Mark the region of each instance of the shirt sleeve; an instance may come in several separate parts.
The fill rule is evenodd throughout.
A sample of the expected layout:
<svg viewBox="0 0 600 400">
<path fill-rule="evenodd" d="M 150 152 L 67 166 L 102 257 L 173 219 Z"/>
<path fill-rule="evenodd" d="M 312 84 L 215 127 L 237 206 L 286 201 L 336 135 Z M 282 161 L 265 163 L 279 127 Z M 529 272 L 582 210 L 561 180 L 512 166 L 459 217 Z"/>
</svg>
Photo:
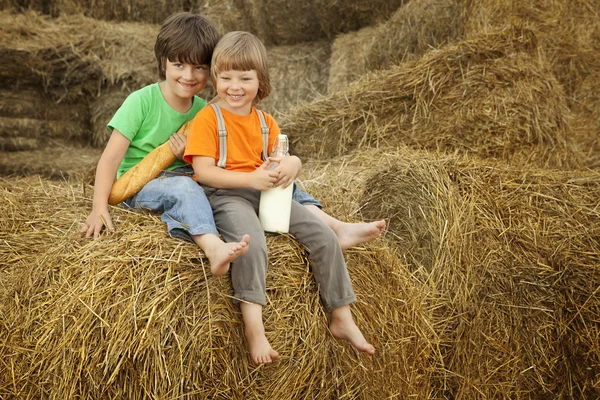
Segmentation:
<svg viewBox="0 0 600 400">
<path fill-rule="evenodd" d="M 133 139 L 139 131 L 142 124 L 148 108 L 143 99 L 139 91 L 137 91 L 132 93 L 128 96 L 107 125 L 108 129 L 112 132 L 115 128 L 128 139 L 132 141 Z"/>
<path fill-rule="evenodd" d="M 219 155 L 218 136 L 218 132 L 216 118 L 212 107 L 204 107 L 196 116 L 192 121 L 186 142 L 186 147 L 184 155 L 184 161 L 192 164 L 194 156 L 200 156 L 211 157 L 217 160 Z"/>
</svg>

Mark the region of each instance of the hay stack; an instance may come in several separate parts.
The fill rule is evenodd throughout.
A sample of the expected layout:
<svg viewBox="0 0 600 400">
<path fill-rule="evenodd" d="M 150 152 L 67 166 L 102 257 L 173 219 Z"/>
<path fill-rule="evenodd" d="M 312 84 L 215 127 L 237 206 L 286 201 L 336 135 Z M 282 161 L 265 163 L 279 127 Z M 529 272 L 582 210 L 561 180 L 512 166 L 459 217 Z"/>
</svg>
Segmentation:
<svg viewBox="0 0 600 400">
<path fill-rule="evenodd" d="M 328 62 L 331 52 L 329 42 L 318 42 L 285 46 L 275 46 L 267 48 L 270 76 L 272 87 L 272 93 L 265 101 L 261 103 L 261 107 L 270 113 L 277 115 L 301 104 L 309 102 L 318 96 L 325 93 L 327 89 Z"/>
<path fill-rule="evenodd" d="M 5 10 L 0 13 L 0 36 L 6 45 L 0 51 L 6 61 L 0 70 L 0 77 L 11 87 L 20 87 L 24 85 L 42 85 L 47 88 L 60 87 L 74 95 L 96 94 L 103 84 L 118 84 L 138 88 L 156 80 L 156 65 L 152 51 L 155 38 L 158 31 L 158 26 L 135 23 L 125 23 L 113 24 L 84 17 L 80 15 L 50 19 L 32 12 L 17 15 Z"/>
<path fill-rule="evenodd" d="M 597 398 L 600 394 L 597 371 L 600 366 L 600 347 L 597 339 L 600 332 L 600 299 L 597 294 L 600 287 L 600 176 L 598 172 L 555 171 L 524 168 L 451 157 L 441 158 L 405 150 L 388 150 L 373 159 L 374 164 L 383 158 L 385 165 L 393 164 L 376 172 L 366 184 L 365 194 L 361 201 L 363 214 L 368 218 L 389 217 L 389 233 L 417 274 L 426 269 L 431 287 L 430 306 L 435 309 L 433 323 L 440 341 L 442 364 L 437 367 L 446 371 L 444 398 Z"/>
<path fill-rule="evenodd" d="M 465 35 L 472 35 L 484 31 L 490 31 L 506 24 L 525 24 L 537 34 L 539 51 L 543 54 L 552 72 L 563 87 L 570 107 L 575 114 L 573 126 L 577 132 L 579 146 L 585 150 L 594 148 L 597 155 L 600 132 L 596 124 L 600 119 L 600 105 L 590 91 L 590 83 L 600 81 L 600 3 L 596 1 L 582 0 L 565 1 L 561 0 L 548 0 L 533 2 L 486 0 L 466 2 L 466 12 Z M 590 165 L 597 165 L 597 156 L 590 161 Z"/>
<path fill-rule="evenodd" d="M 266 334 L 281 355 L 276 364 L 256 369 L 249 365 L 241 327 L 241 315 L 231 303 L 229 280 L 206 275 L 205 260 L 190 243 L 168 238 L 158 217 L 112 209 L 118 231 L 94 241 L 74 240 L 80 221 L 91 209 L 90 195 L 74 185 L 26 180 L 1 180 L 2 216 L 0 230 L 5 246 L 0 247 L 0 259 L 10 261 L 0 267 L 0 315 L 2 319 L 0 341 L 0 397 L 40 397 L 141 398 L 264 398 L 293 399 L 301 397 L 325 399 L 426 396 L 430 391 L 428 357 L 435 345 L 423 300 L 425 290 L 384 247 L 366 246 L 346 255 L 359 302 L 354 308 L 356 319 L 380 351 L 377 357 L 358 356 L 348 345 L 332 339 L 327 331 L 327 319 L 318 298 L 316 286 L 307 265 L 306 253 L 293 241 L 283 236 L 269 238 L 271 265 L 267 279 L 269 304 L 265 309 Z"/>
<path fill-rule="evenodd" d="M 250 14 L 254 27 L 253 32 L 269 45 L 291 45 L 300 43 L 332 39 L 336 34 L 355 30 L 385 21 L 395 10 L 403 4 L 405 0 L 373 0 L 368 3 L 357 1 L 334 2 L 317 0 L 297 2 L 277 0 L 248 1 L 245 7 Z"/>
<path fill-rule="evenodd" d="M 328 82 L 327 89 L 327 93 L 331 94 L 344 89 L 352 82 L 355 81 L 368 71 L 367 66 L 367 55 L 374 42 L 378 39 L 379 27 L 366 27 L 356 31 L 337 35 L 332 44 Z"/>
<path fill-rule="evenodd" d="M 373 45 L 365 55 L 368 70 L 384 69 L 400 62 L 408 56 L 414 55 L 418 56 L 430 49 L 455 40 L 462 31 L 462 20 L 457 2 L 445 0 L 413 0 L 396 11 L 379 29 L 376 40 L 374 40 Z"/>
<path fill-rule="evenodd" d="M 38 175 L 49 178 L 57 178 L 74 177 L 86 173 L 96 165 L 101 154 L 101 150 L 57 139 L 46 142 L 44 139 L 32 139 L 32 146 L 36 149 L 28 149 L 23 145 L 11 151 L 0 152 L 0 176 L 7 176 L 14 175 L 19 176 Z M 13 138 L 18 141 L 23 138 Z"/>
<path fill-rule="evenodd" d="M 82 14 L 90 18 L 105 20 L 128 21 L 135 21 L 160 24 L 167 16 L 174 12 L 181 11 L 187 11 L 190 7 L 190 1 L 185 0 L 163 1 L 158 2 L 146 0 L 128 0 L 120 1 L 108 0 L 104 1 L 86 0 L 5 0 L 7 4 L 4 8 L 12 7 L 21 12 L 28 11 L 33 11 L 54 17 L 58 17 L 62 15 L 75 15 Z"/>
<path fill-rule="evenodd" d="M 413 0 L 395 11 L 391 17 L 384 23 L 377 26 L 364 28 L 358 31 L 338 35 L 333 43 L 328 90 L 329 95 L 346 87 L 348 83 L 355 81 L 367 72 L 388 68 L 393 65 L 410 59 L 414 59 L 429 50 L 456 39 L 462 30 L 462 22 L 457 4 L 446 0 Z"/>
<path fill-rule="evenodd" d="M 529 30 L 509 29 L 492 34 L 487 34 L 427 53 L 418 61 L 403 64 L 364 78 L 346 90 L 329 96 L 297 110 L 282 122 L 282 129 L 292 137 L 292 151 L 302 157 L 333 156 L 347 153 L 353 149 L 386 145 L 406 144 L 412 147 L 508 159 L 527 157 L 529 162 L 566 166 L 573 162 L 566 144 L 569 130 L 569 111 L 561 88 L 540 58 L 530 55 L 535 52 L 535 35 Z"/>
</svg>

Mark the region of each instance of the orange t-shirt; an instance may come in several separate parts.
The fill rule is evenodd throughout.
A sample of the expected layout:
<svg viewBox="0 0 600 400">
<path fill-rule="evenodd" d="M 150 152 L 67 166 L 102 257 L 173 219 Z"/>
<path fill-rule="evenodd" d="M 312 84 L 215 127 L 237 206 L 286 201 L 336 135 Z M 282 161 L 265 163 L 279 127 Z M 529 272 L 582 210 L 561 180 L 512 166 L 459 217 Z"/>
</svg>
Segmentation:
<svg viewBox="0 0 600 400">
<path fill-rule="evenodd" d="M 227 133 L 227 160 L 225 169 L 242 172 L 252 172 L 263 164 L 261 156 L 263 149 L 263 142 L 260 121 L 257 111 L 253 106 L 250 115 L 243 116 L 232 113 L 221 107 Z M 203 156 L 215 158 L 215 166 L 218 162 L 220 151 L 217 119 L 212 106 L 205 106 L 193 119 L 187 139 L 184 160 L 191 163 L 194 156 Z M 268 114 L 264 112 L 266 124 L 269 128 L 269 149 L 272 149 L 280 130 L 274 119 Z"/>
</svg>

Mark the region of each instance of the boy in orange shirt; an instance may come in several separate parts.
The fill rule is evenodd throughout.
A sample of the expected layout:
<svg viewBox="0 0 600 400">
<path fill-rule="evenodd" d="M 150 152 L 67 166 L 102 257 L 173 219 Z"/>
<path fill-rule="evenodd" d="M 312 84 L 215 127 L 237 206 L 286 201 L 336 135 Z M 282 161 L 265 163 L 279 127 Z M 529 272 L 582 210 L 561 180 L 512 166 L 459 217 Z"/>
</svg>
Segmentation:
<svg viewBox="0 0 600 400">
<path fill-rule="evenodd" d="M 251 358 L 256 364 L 271 363 L 278 355 L 266 338 L 262 317 L 262 308 L 266 303 L 265 291 L 266 269 L 268 265 L 266 239 L 258 217 L 260 192 L 279 185 L 288 186 L 296 178 L 302 166 L 298 157 L 289 155 L 281 159 L 276 169 L 269 170 L 270 160 L 263 161 L 261 155 L 264 146 L 259 114 L 253 106 L 269 95 L 270 89 L 266 52 L 263 44 L 254 36 L 245 32 L 230 32 L 221 39 L 214 51 L 211 66 L 211 76 L 219 97 L 216 103 L 201 110 L 193 120 L 186 147 L 184 159 L 193 164 L 196 180 L 201 183 L 212 206 L 217 228 L 226 241 L 239 241 L 245 232 L 253 239 L 247 253 L 240 256 L 230 264 L 235 299 L 239 299 Z M 348 340 L 357 350 L 372 354 L 376 351 L 354 322 L 349 305 L 356 300 L 336 233 L 307 208 L 293 200 L 290 221 L 290 233 L 308 248 L 310 260 L 325 308 L 331 314 L 330 331 L 337 338 Z M 227 150 L 224 168 L 217 166 L 221 158 L 217 117 L 224 120 L 227 133 Z M 265 122 L 269 129 L 268 148 L 272 148 L 280 129 L 271 116 L 265 113 Z"/>
</svg>

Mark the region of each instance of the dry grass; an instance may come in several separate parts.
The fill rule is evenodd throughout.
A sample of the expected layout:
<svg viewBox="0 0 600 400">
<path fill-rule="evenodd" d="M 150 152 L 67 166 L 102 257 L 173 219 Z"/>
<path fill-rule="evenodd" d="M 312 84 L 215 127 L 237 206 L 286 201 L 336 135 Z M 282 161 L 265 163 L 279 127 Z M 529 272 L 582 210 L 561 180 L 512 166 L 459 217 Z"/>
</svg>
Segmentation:
<svg viewBox="0 0 600 400">
<path fill-rule="evenodd" d="M 318 298 L 316 284 L 308 269 L 306 254 L 294 241 L 284 236 L 268 238 L 271 263 L 267 279 L 268 306 L 264 309 L 267 335 L 282 356 L 275 365 L 256 369 L 248 363 L 238 309 L 232 306 L 230 280 L 208 276 L 203 258 L 192 244 L 168 238 L 157 216 L 131 213 L 116 208 L 112 210 L 118 231 L 94 241 L 76 239 L 79 223 L 92 204 L 80 184 L 29 180 L 2 180 L 2 217 L 0 224 L 3 263 L 0 284 L 1 345 L 0 394 L 22 398 L 54 397 L 129 398 L 158 397 L 172 399 L 187 395 L 202 398 L 356 398 L 426 396 L 430 389 L 427 377 L 432 334 L 423 305 L 423 288 L 381 243 L 363 247 L 348 253 L 348 264 L 359 300 L 354 309 L 357 321 L 379 350 L 376 358 L 356 354 L 348 345 L 332 338 L 327 332 L 327 318 Z"/>
<path fill-rule="evenodd" d="M 562 89 L 540 58 L 531 54 L 535 49 L 535 34 L 531 31 L 520 29 L 510 29 L 492 34 L 486 34 L 437 50 L 431 50 L 417 61 L 406 63 L 364 78 L 347 89 L 316 101 L 291 113 L 281 122 L 282 130 L 291 136 L 293 152 L 304 157 L 329 157 L 347 153 L 354 149 L 384 146 L 407 145 L 415 148 L 499 158 L 507 160 L 526 158 L 528 162 L 542 165 L 571 166 L 574 162 L 567 144 L 570 127 L 570 115 Z"/>
<path fill-rule="evenodd" d="M 317 42 L 285 46 L 276 46 L 267 48 L 268 54 L 269 70 L 272 89 L 272 94 L 259 106 L 275 116 L 294 107 L 308 103 L 320 95 L 325 93 L 327 89 L 327 78 L 331 51 L 329 42 L 321 41 Z"/>
<path fill-rule="evenodd" d="M 404 150 L 381 151 L 379 158 L 391 159 L 365 183 L 365 193 L 360 203 L 367 219 L 385 215 L 389 218 L 389 237 L 396 242 L 415 272 L 427 270 L 434 316 L 432 323 L 439 338 L 444 370 L 448 371 L 446 395 L 453 397 L 476 398 L 548 398 L 594 398 L 600 395 L 600 384 L 597 373 L 600 363 L 600 297 L 600 174 L 596 171 L 576 172 L 510 167 L 506 165 L 452 157 L 439 158 L 426 153 L 416 153 Z"/>
</svg>

